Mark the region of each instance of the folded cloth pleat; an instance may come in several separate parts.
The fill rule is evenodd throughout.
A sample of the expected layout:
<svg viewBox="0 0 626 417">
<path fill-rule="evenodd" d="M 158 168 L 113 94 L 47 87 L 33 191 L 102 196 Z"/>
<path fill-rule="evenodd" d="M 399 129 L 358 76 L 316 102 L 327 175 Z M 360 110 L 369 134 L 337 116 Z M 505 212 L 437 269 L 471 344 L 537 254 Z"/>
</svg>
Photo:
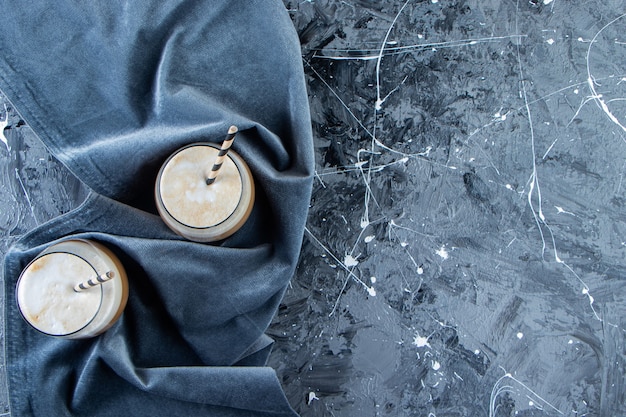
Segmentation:
<svg viewBox="0 0 626 417">
<path fill-rule="evenodd" d="M 294 416 L 274 371 L 265 365 L 272 341 L 265 334 L 296 266 L 307 214 L 313 173 L 311 124 L 298 37 L 282 2 L 275 0 L 87 2 L 34 0 L 26 3 L 4 0 L 0 38 L 0 89 L 47 147 L 92 191 L 83 205 L 28 232 L 5 256 L 6 326 L 6 353 L 11 411 L 15 416 L 153 416 L 157 415 L 218 416 Z M 111 329 L 96 338 L 76 341 L 51 338 L 34 331 L 21 319 L 13 293 L 21 270 L 45 247 L 68 238 L 92 239 L 105 245 L 120 258 L 129 275 L 130 297 L 123 315 Z M 192 142 L 220 142 L 231 124 L 240 128 L 233 149 L 247 161 L 256 183 L 256 199 L 250 218 L 237 233 L 215 244 L 192 243 L 171 232 L 156 213 L 154 183 L 160 166 L 173 151 Z"/>
</svg>

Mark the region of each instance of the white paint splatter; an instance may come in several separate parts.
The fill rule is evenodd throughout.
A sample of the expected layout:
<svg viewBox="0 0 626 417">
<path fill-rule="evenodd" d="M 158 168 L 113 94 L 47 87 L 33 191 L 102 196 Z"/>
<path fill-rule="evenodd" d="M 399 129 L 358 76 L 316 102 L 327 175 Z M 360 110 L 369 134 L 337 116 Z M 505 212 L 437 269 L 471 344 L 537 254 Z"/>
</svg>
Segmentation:
<svg viewBox="0 0 626 417">
<path fill-rule="evenodd" d="M 448 259 L 449 258 L 449 254 L 446 249 L 445 246 L 446 245 L 442 245 L 440 249 L 435 252 L 438 256 L 439 256 L 444 260 Z"/>
<path fill-rule="evenodd" d="M 368 287 L 367 290 L 370 296 L 374 296 L 373 297 L 377 295 L 376 291 L 374 287 Z"/>
<path fill-rule="evenodd" d="M 369 243 L 373 241 L 375 237 L 374 235 L 369 235 L 365 237 L 364 240 L 365 243 Z"/>
<path fill-rule="evenodd" d="M 518 339 L 522 339 L 524 336 L 525 335 L 521 332 L 519 332 L 518 331 L 517 336 Z"/>
<path fill-rule="evenodd" d="M 370 223 L 369 223 L 368 219 L 364 217 L 361 218 L 360 225 L 361 228 L 364 229 L 368 227 Z"/>
<path fill-rule="evenodd" d="M 503 114 L 502 115 L 500 111 L 499 111 L 495 113 L 493 117 L 497 120 L 504 121 L 507 119 L 508 113 Z"/>
<path fill-rule="evenodd" d="M 555 207 L 560 215 L 560 213 L 569 214 L 575 216 L 575 214 L 571 212 L 565 210 L 561 207 L 559 206 L 555 206 Z"/>
<path fill-rule="evenodd" d="M 350 254 L 346 254 L 343 262 L 346 267 L 353 267 L 359 264 L 359 261 L 351 255 Z"/>
<path fill-rule="evenodd" d="M 599 30 L 592 39 L 589 45 L 586 58 L 587 64 L 587 72 L 588 76 L 587 81 L 588 86 L 591 92 L 591 97 L 599 106 L 612 122 L 621 128 L 626 133 L 626 128 L 614 114 L 610 110 L 606 102 L 602 99 L 602 94 L 598 94 L 595 88 L 596 84 L 594 76 L 591 74 L 590 63 L 590 58 L 592 46 L 595 44 L 596 40 L 605 29 L 613 24 L 620 19 L 626 17 L 626 14 L 622 14 L 608 23 Z"/>
<path fill-rule="evenodd" d="M 543 0 L 544 5 L 548 5 L 548 4 L 552 3 L 553 0 Z"/>
<path fill-rule="evenodd" d="M 419 333 L 418 332 L 414 338 L 413 343 L 413 344 L 417 346 L 418 347 L 429 347 L 430 349 L 430 346 L 428 342 L 429 337 L 423 337 L 419 335 Z"/>
<path fill-rule="evenodd" d="M 371 278 L 370 276 L 370 280 L 372 284 L 376 283 L 377 279 L 375 276 L 372 276 Z"/>
<path fill-rule="evenodd" d="M 5 145 L 9 152 L 10 148 L 8 144 L 8 141 L 4 134 L 4 130 L 8 123 L 8 113 L 7 108 L 5 103 L 4 107 L 5 111 L 5 116 L 4 120 L 0 120 L 0 139 Z"/>
<path fill-rule="evenodd" d="M 500 395 L 504 393 L 513 392 L 522 389 L 526 391 L 526 397 L 539 409 L 551 408 L 554 411 L 561 415 L 566 415 L 564 413 L 548 402 L 529 387 L 519 380 L 513 377 L 510 373 L 506 373 L 497 381 L 492 390 L 490 398 L 489 417 L 494 417 L 499 406 L 497 400 Z"/>
<path fill-rule="evenodd" d="M 307 405 L 309 405 L 315 400 L 319 400 L 319 398 L 315 393 L 315 392 L 310 391 L 312 392 L 309 392 L 307 400 Z"/>
<path fill-rule="evenodd" d="M 441 368 L 441 364 L 438 361 L 434 360 L 430 363 L 432 364 L 432 368 L 435 370 L 439 370 Z"/>
<path fill-rule="evenodd" d="M 547 43 L 551 45 L 555 43 L 554 39 L 550 38 L 551 39 L 546 40 Z"/>
</svg>

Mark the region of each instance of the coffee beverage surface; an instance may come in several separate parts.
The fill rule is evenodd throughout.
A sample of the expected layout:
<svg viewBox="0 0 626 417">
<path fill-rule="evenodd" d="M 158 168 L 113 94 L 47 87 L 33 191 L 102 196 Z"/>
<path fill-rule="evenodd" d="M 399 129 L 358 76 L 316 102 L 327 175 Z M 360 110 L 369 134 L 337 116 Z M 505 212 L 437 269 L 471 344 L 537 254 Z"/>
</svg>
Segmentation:
<svg viewBox="0 0 626 417">
<path fill-rule="evenodd" d="M 164 168 L 160 180 L 161 197 L 164 207 L 171 216 L 184 225 L 197 228 L 204 228 L 216 226 L 225 220 L 234 212 L 238 205 L 242 194 L 242 183 L 241 176 L 237 167 L 230 157 L 226 157 L 215 182 L 210 185 L 206 185 L 206 173 L 212 162 L 217 157 L 218 149 L 206 146 L 196 146 L 182 150 L 171 158 Z"/>
<path fill-rule="evenodd" d="M 96 272 L 92 266 L 83 259 L 75 255 L 67 253 L 50 253 L 37 259 L 24 271 L 18 288 L 17 297 L 23 315 L 35 328 L 47 334 L 58 335 L 74 333 L 88 325 L 95 317 L 101 304 L 102 292 L 100 288 L 96 288 L 80 293 L 75 292 L 73 288 L 81 279 L 88 279 L 96 276 Z"/>
<path fill-rule="evenodd" d="M 42 252 L 22 271 L 16 287 L 16 295 L 18 306 L 23 317 L 32 327 L 49 336 L 74 339 L 93 337 L 103 332 L 115 323 L 122 313 L 126 305 L 128 297 L 128 281 L 124 267 L 112 251 L 98 242 L 82 239 L 71 239 L 51 245 Z M 110 274 L 107 281 L 77 292 L 76 286 L 89 280 L 95 280 L 104 274 Z"/>
</svg>

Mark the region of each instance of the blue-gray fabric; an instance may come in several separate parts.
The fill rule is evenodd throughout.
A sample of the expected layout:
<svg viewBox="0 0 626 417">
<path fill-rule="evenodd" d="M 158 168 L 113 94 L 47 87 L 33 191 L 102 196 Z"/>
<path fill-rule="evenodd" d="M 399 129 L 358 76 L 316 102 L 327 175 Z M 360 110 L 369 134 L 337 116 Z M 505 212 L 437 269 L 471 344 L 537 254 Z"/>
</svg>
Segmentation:
<svg viewBox="0 0 626 417">
<path fill-rule="evenodd" d="M 294 416 L 274 371 L 265 366 L 272 342 L 265 334 L 293 272 L 299 255 L 310 196 L 313 162 L 310 118 L 298 37 L 281 0 L 230 0 L 226 1 L 154 0 L 83 2 L 67 0 L 2 1 L 0 40 L 0 88 L 54 155 L 93 191 L 79 208 L 27 233 L 5 257 L 7 367 L 12 414 L 20 416 Z M 95 239 L 115 251 L 128 271 L 130 286 L 129 302 L 120 320 L 109 331 L 93 339 L 72 341 L 47 337 L 31 329 L 20 317 L 14 298 L 15 281 L 26 264 L 49 244 L 72 237 Z M 154 183 L 160 165 L 178 147 L 200 141 L 220 142 L 231 124 L 240 128 L 233 147 L 249 164 L 256 182 L 257 196 L 251 217 L 235 235 L 214 245 L 185 241 L 167 228 L 157 214 L 153 197 Z"/>
</svg>

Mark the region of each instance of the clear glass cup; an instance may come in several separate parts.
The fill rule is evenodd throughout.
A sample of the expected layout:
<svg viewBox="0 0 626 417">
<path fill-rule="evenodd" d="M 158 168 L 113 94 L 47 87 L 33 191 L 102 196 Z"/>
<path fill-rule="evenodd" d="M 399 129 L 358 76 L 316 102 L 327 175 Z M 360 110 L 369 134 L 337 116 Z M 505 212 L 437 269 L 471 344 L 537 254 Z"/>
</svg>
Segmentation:
<svg viewBox="0 0 626 417">
<path fill-rule="evenodd" d="M 16 288 L 17 303 L 23 318 L 35 329 L 47 335 L 62 338 L 74 339 L 94 337 L 111 327 L 121 315 L 126 305 L 128 297 L 128 282 L 126 273 L 120 261 L 108 248 L 96 242 L 82 239 L 71 239 L 52 245 L 39 254 L 21 273 Z M 112 279 L 82 291 L 76 291 L 74 286 L 107 273 L 111 273 Z"/>
<path fill-rule="evenodd" d="M 206 185 L 206 174 L 217 157 L 220 147 L 211 143 L 195 143 L 177 150 L 165 162 L 159 171 L 155 186 L 155 198 L 158 211 L 165 223 L 176 233 L 190 240 L 200 242 L 210 242 L 223 239 L 235 233 L 247 220 L 254 204 L 255 192 L 253 177 L 247 164 L 236 152 L 230 150 L 218 172 L 216 180 L 211 185 Z"/>
</svg>

